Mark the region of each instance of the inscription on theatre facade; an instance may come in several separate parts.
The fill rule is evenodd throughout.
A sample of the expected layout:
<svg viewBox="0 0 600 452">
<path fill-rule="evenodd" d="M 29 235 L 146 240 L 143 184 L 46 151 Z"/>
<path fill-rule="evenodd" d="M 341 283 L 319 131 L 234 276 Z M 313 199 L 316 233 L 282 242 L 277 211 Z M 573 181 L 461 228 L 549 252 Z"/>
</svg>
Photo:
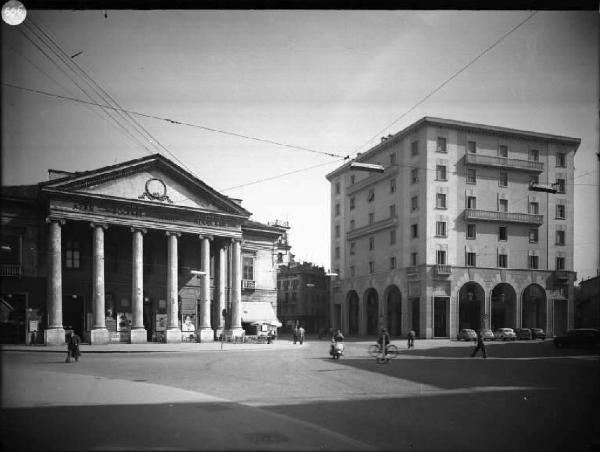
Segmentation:
<svg viewBox="0 0 600 452">
<path fill-rule="evenodd" d="M 91 213 L 111 216 L 141 218 L 149 220 L 157 220 L 177 222 L 192 223 L 199 226 L 234 227 L 238 225 L 233 221 L 229 221 L 218 215 L 210 214 L 186 213 L 172 213 L 163 211 L 159 209 L 146 208 L 135 204 L 118 203 L 102 200 L 87 200 L 76 202 L 53 201 L 50 207 L 59 210 L 69 210 L 74 212 Z"/>
</svg>

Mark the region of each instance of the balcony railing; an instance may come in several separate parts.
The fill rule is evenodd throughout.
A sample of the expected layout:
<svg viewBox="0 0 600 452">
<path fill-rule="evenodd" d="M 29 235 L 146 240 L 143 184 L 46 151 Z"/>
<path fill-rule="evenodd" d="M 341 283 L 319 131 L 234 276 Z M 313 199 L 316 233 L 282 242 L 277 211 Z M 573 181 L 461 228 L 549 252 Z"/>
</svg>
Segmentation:
<svg viewBox="0 0 600 452">
<path fill-rule="evenodd" d="M 18 264 L 1 264 L 0 267 L 0 277 L 21 277 L 22 275 L 22 266 Z"/>
<path fill-rule="evenodd" d="M 528 160 L 513 159 L 469 153 L 466 153 L 465 163 L 471 165 L 487 166 L 513 169 L 531 172 L 540 173 L 544 171 L 544 166 L 543 162 L 532 161 Z"/>
<path fill-rule="evenodd" d="M 561 270 L 557 270 L 554 272 L 554 276 L 555 280 L 560 281 L 568 281 L 570 276 L 570 272 L 569 271 Z"/>
<path fill-rule="evenodd" d="M 465 209 L 464 218 L 466 220 L 476 220 L 500 222 L 530 224 L 539 226 L 543 224 L 543 215 L 533 214 L 504 212 L 473 209 L 469 209 Z"/>
<path fill-rule="evenodd" d="M 245 290 L 255 290 L 256 286 L 256 284 L 254 280 L 244 280 L 246 279 L 242 280 L 242 289 Z"/>
<path fill-rule="evenodd" d="M 436 275 L 445 276 L 450 275 L 452 272 L 452 266 L 450 265 L 437 264 L 436 263 L 435 268 Z"/>
</svg>

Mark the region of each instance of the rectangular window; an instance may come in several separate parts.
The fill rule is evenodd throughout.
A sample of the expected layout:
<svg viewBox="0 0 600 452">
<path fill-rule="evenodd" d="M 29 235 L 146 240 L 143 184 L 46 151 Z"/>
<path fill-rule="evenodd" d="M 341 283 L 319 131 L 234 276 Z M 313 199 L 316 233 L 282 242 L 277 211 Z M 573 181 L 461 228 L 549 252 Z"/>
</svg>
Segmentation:
<svg viewBox="0 0 600 452">
<path fill-rule="evenodd" d="M 508 235 L 506 226 L 500 226 L 499 229 L 499 240 L 502 241 L 507 241 L 507 237 Z"/>
<path fill-rule="evenodd" d="M 335 205 L 335 215 L 338 216 L 340 215 L 340 205 L 341 204 L 337 203 Z"/>
<path fill-rule="evenodd" d="M 557 230 L 559 231 L 556 231 L 556 245 L 562 246 L 565 245 L 565 231 L 561 230 Z"/>
<path fill-rule="evenodd" d="M 375 241 L 374 237 L 370 237 L 369 240 L 369 250 L 374 250 L 375 248 Z"/>
<path fill-rule="evenodd" d="M 562 167 L 562 168 L 566 167 L 566 154 L 561 152 L 560 152 L 556 154 L 556 167 Z"/>
<path fill-rule="evenodd" d="M 418 146 L 419 142 L 417 141 L 413 141 L 411 144 L 411 156 L 415 156 L 418 155 L 419 151 Z"/>
<path fill-rule="evenodd" d="M 530 177 L 530 184 L 533 184 L 538 185 L 539 183 L 539 175 L 533 175 L 531 176 Z"/>
<path fill-rule="evenodd" d="M 466 265 L 469 266 L 476 266 L 476 253 L 472 252 L 467 252 L 466 255 Z"/>
<path fill-rule="evenodd" d="M 336 182 L 335 185 L 335 192 L 336 194 L 340 194 L 340 182 Z"/>
<path fill-rule="evenodd" d="M 533 228 L 529 230 L 529 243 L 538 243 L 539 237 L 538 233 L 538 229 Z"/>
<path fill-rule="evenodd" d="M 355 266 L 350 266 L 350 276 L 353 277 L 355 276 Z"/>
<path fill-rule="evenodd" d="M 254 257 L 245 256 L 242 259 L 243 280 L 254 280 Z"/>
<path fill-rule="evenodd" d="M 507 268 L 508 266 L 508 255 L 504 254 L 498 254 L 498 267 L 503 268 Z"/>
<path fill-rule="evenodd" d="M 373 189 L 370 189 L 367 194 L 367 201 L 369 202 L 373 202 L 375 199 L 375 194 Z"/>
<path fill-rule="evenodd" d="M 467 146 L 467 150 L 469 153 L 473 153 L 473 154 L 477 152 L 477 146 L 475 141 L 468 141 Z"/>
<path fill-rule="evenodd" d="M 436 179 L 438 180 L 445 181 L 447 180 L 447 176 L 446 167 L 445 165 L 437 165 L 436 168 Z"/>
<path fill-rule="evenodd" d="M 442 137 L 438 137 L 437 140 L 437 152 L 446 153 L 447 153 L 447 142 L 446 138 Z"/>
<path fill-rule="evenodd" d="M 446 222 L 444 221 L 437 221 L 436 224 L 436 237 L 446 237 Z"/>
<path fill-rule="evenodd" d="M 374 263 L 375 262 L 371 261 L 369 263 L 369 273 L 374 273 Z"/>
<path fill-rule="evenodd" d="M 556 184 L 555 182 L 557 192 L 562 194 L 566 193 L 566 186 L 565 179 L 556 179 Z"/>
<path fill-rule="evenodd" d="M 538 269 L 538 256 L 529 256 L 529 269 Z"/>
<path fill-rule="evenodd" d="M 446 209 L 446 194 L 442 193 L 437 193 L 436 196 L 436 208 L 441 209 Z"/>
<path fill-rule="evenodd" d="M 411 211 L 415 211 L 418 210 L 418 196 L 415 196 L 411 198 Z"/>
<path fill-rule="evenodd" d="M 350 199 L 350 210 L 353 210 L 355 207 L 355 199 L 356 198 L 352 197 Z"/>
<path fill-rule="evenodd" d="M 502 187 L 507 187 L 508 185 L 508 172 L 504 171 L 500 171 L 499 174 L 499 186 Z"/>
<path fill-rule="evenodd" d="M 418 224 L 412 224 L 411 227 L 411 238 L 418 238 Z"/>
<path fill-rule="evenodd" d="M 340 258 L 340 248 L 341 247 L 337 246 L 335 248 L 335 258 L 338 259 Z"/>
<path fill-rule="evenodd" d="M 566 206 L 563 204 L 557 204 L 556 207 L 556 218 L 559 219 L 565 219 L 566 217 Z"/>
<path fill-rule="evenodd" d="M 355 253 L 355 248 L 356 242 L 350 242 L 350 252 L 349 250 L 350 255 L 354 255 Z"/>
<path fill-rule="evenodd" d="M 473 168 L 467 168 L 467 172 L 466 183 L 469 184 L 476 184 L 476 179 L 477 181 L 476 174 L 476 170 Z"/>
<path fill-rule="evenodd" d="M 355 220 L 353 219 L 351 220 L 350 221 L 350 230 L 354 230 L 355 226 Z"/>
<path fill-rule="evenodd" d="M 356 180 L 356 176 L 355 175 L 351 175 L 350 178 L 350 184 L 353 185 L 354 185 Z"/>
<path fill-rule="evenodd" d="M 394 205 L 390 205 L 389 207 L 390 217 L 392 217 L 392 218 L 396 216 L 396 206 Z"/>
<path fill-rule="evenodd" d="M 476 197 L 474 196 L 468 196 L 467 199 L 467 208 L 470 209 L 476 209 Z"/>
<path fill-rule="evenodd" d="M 340 226 L 336 224 L 335 227 L 335 238 L 339 238 L 340 236 Z"/>
<path fill-rule="evenodd" d="M 508 146 L 506 145 L 499 145 L 498 150 L 498 156 L 503 158 L 507 158 L 508 156 Z"/>
<path fill-rule="evenodd" d="M 411 255 L 411 266 L 416 266 L 417 264 L 417 260 L 418 254 L 416 252 L 412 252 Z"/>
<path fill-rule="evenodd" d="M 556 270 L 565 270 L 565 258 L 563 257 L 556 257 Z"/>
<path fill-rule="evenodd" d="M 389 154 L 390 160 L 390 164 L 391 166 L 396 165 L 396 153 L 394 152 Z"/>
<path fill-rule="evenodd" d="M 396 244 L 396 231 L 397 230 L 393 229 L 391 230 L 390 231 L 390 244 L 392 245 Z"/>
<path fill-rule="evenodd" d="M 533 149 L 529 151 L 529 160 L 531 161 L 538 162 L 539 160 L 539 151 Z"/>
<path fill-rule="evenodd" d="M 502 212 L 508 212 L 508 200 L 506 199 L 499 199 L 499 211 Z"/>
<path fill-rule="evenodd" d="M 446 265 L 446 251 L 444 250 L 437 250 L 436 255 L 436 263 L 439 265 Z"/>
<path fill-rule="evenodd" d="M 417 182 L 419 181 L 418 174 L 418 168 L 413 168 L 411 171 L 411 184 L 419 183 Z"/>
<path fill-rule="evenodd" d="M 466 238 L 469 239 L 476 239 L 476 224 L 472 223 L 468 224 L 467 223 Z"/>
<path fill-rule="evenodd" d="M 374 223 L 374 213 L 369 213 L 368 222 L 369 226 L 370 225 Z"/>
<path fill-rule="evenodd" d="M 539 213 L 539 203 L 537 202 L 530 202 L 528 208 L 528 213 L 534 215 L 540 214 Z"/>
<path fill-rule="evenodd" d="M 396 257 L 390 257 L 390 269 L 392 269 L 392 270 L 396 268 Z"/>
<path fill-rule="evenodd" d="M 81 255 L 80 248 L 80 243 L 77 241 L 66 241 L 65 264 L 65 268 L 79 269 L 81 264 L 80 259 Z"/>
<path fill-rule="evenodd" d="M 396 192 L 396 179 L 390 179 L 390 193 L 392 193 Z"/>
</svg>

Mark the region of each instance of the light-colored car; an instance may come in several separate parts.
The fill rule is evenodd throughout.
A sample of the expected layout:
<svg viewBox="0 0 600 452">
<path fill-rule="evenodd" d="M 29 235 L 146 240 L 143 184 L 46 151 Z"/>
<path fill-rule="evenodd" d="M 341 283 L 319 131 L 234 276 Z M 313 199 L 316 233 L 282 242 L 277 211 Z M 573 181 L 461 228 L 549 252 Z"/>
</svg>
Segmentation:
<svg viewBox="0 0 600 452">
<path fill-rule="evenodd" d="M 513 329 L 509 328 L 497 328 L 494 332 L 494 339 L 497 340 L 505 340 L 503 341 L 512 340 L 516 340 L 516 334 Z"/>
<path fill-rule="evenodd" d="M 491 329 L 484 329 L 481 331 L 484 342 L 485 341 L 491 341 L 495 339 L 494 334 Z"/>
<path fill-rule="evenodd" d="M 461 329 L 457 335 L 457 339 L 458 341 L 462 340 L 467 341 L 476 341 L 477 339 L 477 335 L 474 329 Z"/>
</svg>

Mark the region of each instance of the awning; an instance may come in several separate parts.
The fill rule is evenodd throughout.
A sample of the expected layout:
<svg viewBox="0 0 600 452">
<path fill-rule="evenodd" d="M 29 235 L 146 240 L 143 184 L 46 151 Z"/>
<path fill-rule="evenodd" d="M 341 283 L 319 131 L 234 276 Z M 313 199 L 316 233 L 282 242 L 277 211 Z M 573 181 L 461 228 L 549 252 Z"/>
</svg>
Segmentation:
<svg viewBox="0 0 600 452">
<path fill-rule="evenodd" d="M 267 324 L 278 327 L 282 326 L 281 322 L 279 322 L 270 302 L 241 302 L 241 321 L 245 323 L 263 324 Z"/>
</svg>

